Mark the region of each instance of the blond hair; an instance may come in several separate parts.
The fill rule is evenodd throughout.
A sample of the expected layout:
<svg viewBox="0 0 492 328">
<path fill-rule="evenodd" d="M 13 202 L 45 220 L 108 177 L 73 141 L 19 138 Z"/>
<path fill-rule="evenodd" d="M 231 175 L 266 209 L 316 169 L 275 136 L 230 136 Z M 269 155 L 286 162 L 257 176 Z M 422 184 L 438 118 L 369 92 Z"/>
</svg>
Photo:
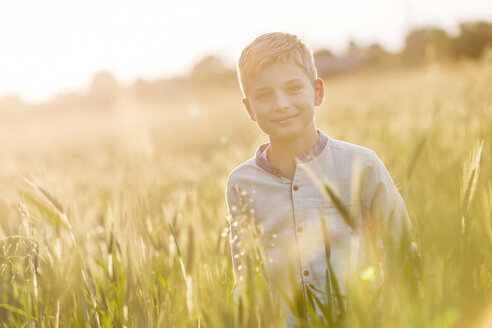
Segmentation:
<svg viewBox="0 0 492 328">
<path fill-rule="evenodd" d="M 313 82 L 317 77 L 317 73 L 312 52 L 310 49 L 298 36 L 281 32 L 273 32 L 260 35 L 244 48 L 238 61 L 237 70 L 240 87 L 245 98 L 248 92 L 248 81 L 257 73 L 267 65 L 276 62 L 283 62 L 292 60 L 304 70 L 307 75 Z"/>
</svg>

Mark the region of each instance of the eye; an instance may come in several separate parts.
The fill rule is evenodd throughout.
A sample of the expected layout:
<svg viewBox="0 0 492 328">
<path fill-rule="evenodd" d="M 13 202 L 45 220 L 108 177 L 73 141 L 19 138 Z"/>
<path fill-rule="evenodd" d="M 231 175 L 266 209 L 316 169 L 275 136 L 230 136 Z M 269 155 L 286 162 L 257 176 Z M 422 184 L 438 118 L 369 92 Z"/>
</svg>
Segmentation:
<svg viewBox="0 0 492 328">
<path fill-rule="evenodd" d="M 270 93 L 260 93 L 256 95 L 255 94 L 255 98 L 259 100 L 264 100 L 268 99 L 268 98 L 270 95 Z"/>
<path fill-rule="evenodd" d="M 289 87 L 287 91 L 291 94 L 294 94 L 300 91 L 302 87 L 300 86 L 291 86 L 293 87 Z"/>
</svg>

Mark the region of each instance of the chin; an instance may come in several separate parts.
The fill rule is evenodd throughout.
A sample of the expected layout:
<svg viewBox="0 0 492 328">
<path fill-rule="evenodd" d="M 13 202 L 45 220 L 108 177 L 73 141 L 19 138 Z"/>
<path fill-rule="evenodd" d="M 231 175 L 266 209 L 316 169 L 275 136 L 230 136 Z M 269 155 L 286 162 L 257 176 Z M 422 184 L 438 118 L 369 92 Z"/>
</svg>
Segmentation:
<svg viewBox="0 0 492 328">
<path fill-rule="evenodd" d="M 294 130 L 287 130 L 283 131 L 276 131 L 268 135 L 278 140 L 293 140 L 301 138 L 303 134 L 302 131 Z"/>
<path fill-rule="evenodd" d="M 283 140 L 287 141 L 299 139 L 303 138 L 305 135 L 309 134 L 310 126 L 306 126 L 302 124 L 298 124 L 301 122 L 291 122 L 294 123 L 289 125 L 283 126 L 279 126 L 275 124 L 270 125 L 266 125 L 260 126 L 261 130 L 271 138 L 269 139 Z"/>
</svg>

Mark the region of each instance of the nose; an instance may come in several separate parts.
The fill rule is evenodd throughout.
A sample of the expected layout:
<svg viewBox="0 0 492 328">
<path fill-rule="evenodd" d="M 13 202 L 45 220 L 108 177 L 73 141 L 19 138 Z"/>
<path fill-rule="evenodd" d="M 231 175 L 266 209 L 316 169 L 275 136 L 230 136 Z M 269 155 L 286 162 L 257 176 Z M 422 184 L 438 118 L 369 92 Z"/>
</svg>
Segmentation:
<svg viewBox="0 0 492 328">
<path fill-rule="evenodd" d="M 275 109 L 282 110 L 286 109 L 290 107 L 290 102 L 287 95 L 286 95 L 282 92 L 277 92 L 275 98 Z"/>
</svg>

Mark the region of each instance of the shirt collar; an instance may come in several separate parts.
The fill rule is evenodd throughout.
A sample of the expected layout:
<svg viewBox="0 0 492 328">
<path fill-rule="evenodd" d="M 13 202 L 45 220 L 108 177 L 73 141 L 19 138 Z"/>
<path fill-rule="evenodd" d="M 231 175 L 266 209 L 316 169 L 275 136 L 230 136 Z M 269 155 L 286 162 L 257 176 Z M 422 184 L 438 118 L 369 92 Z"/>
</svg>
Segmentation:
<svg viewBox="0 0 492 328">
<path fill-rule="evenodd" d="M 270 146 L 270 143 L 260 145 L 256 153 L 255 161 L 258 166 L 270 173 L 278 177 L 282 177 L 282 173 L 280 169 L 268 162 L 267 157 L 267 150 Z M 297 156 L 296 159 L 297 162 L 305 163 L 310 161 L 316 157 L 322 152 L 326 145 L 328 141 L 328 136 L 321 131 L 317 130 L 319 136 L 318 141 L 312 149 L 308 151 Z"/>
</svg>

